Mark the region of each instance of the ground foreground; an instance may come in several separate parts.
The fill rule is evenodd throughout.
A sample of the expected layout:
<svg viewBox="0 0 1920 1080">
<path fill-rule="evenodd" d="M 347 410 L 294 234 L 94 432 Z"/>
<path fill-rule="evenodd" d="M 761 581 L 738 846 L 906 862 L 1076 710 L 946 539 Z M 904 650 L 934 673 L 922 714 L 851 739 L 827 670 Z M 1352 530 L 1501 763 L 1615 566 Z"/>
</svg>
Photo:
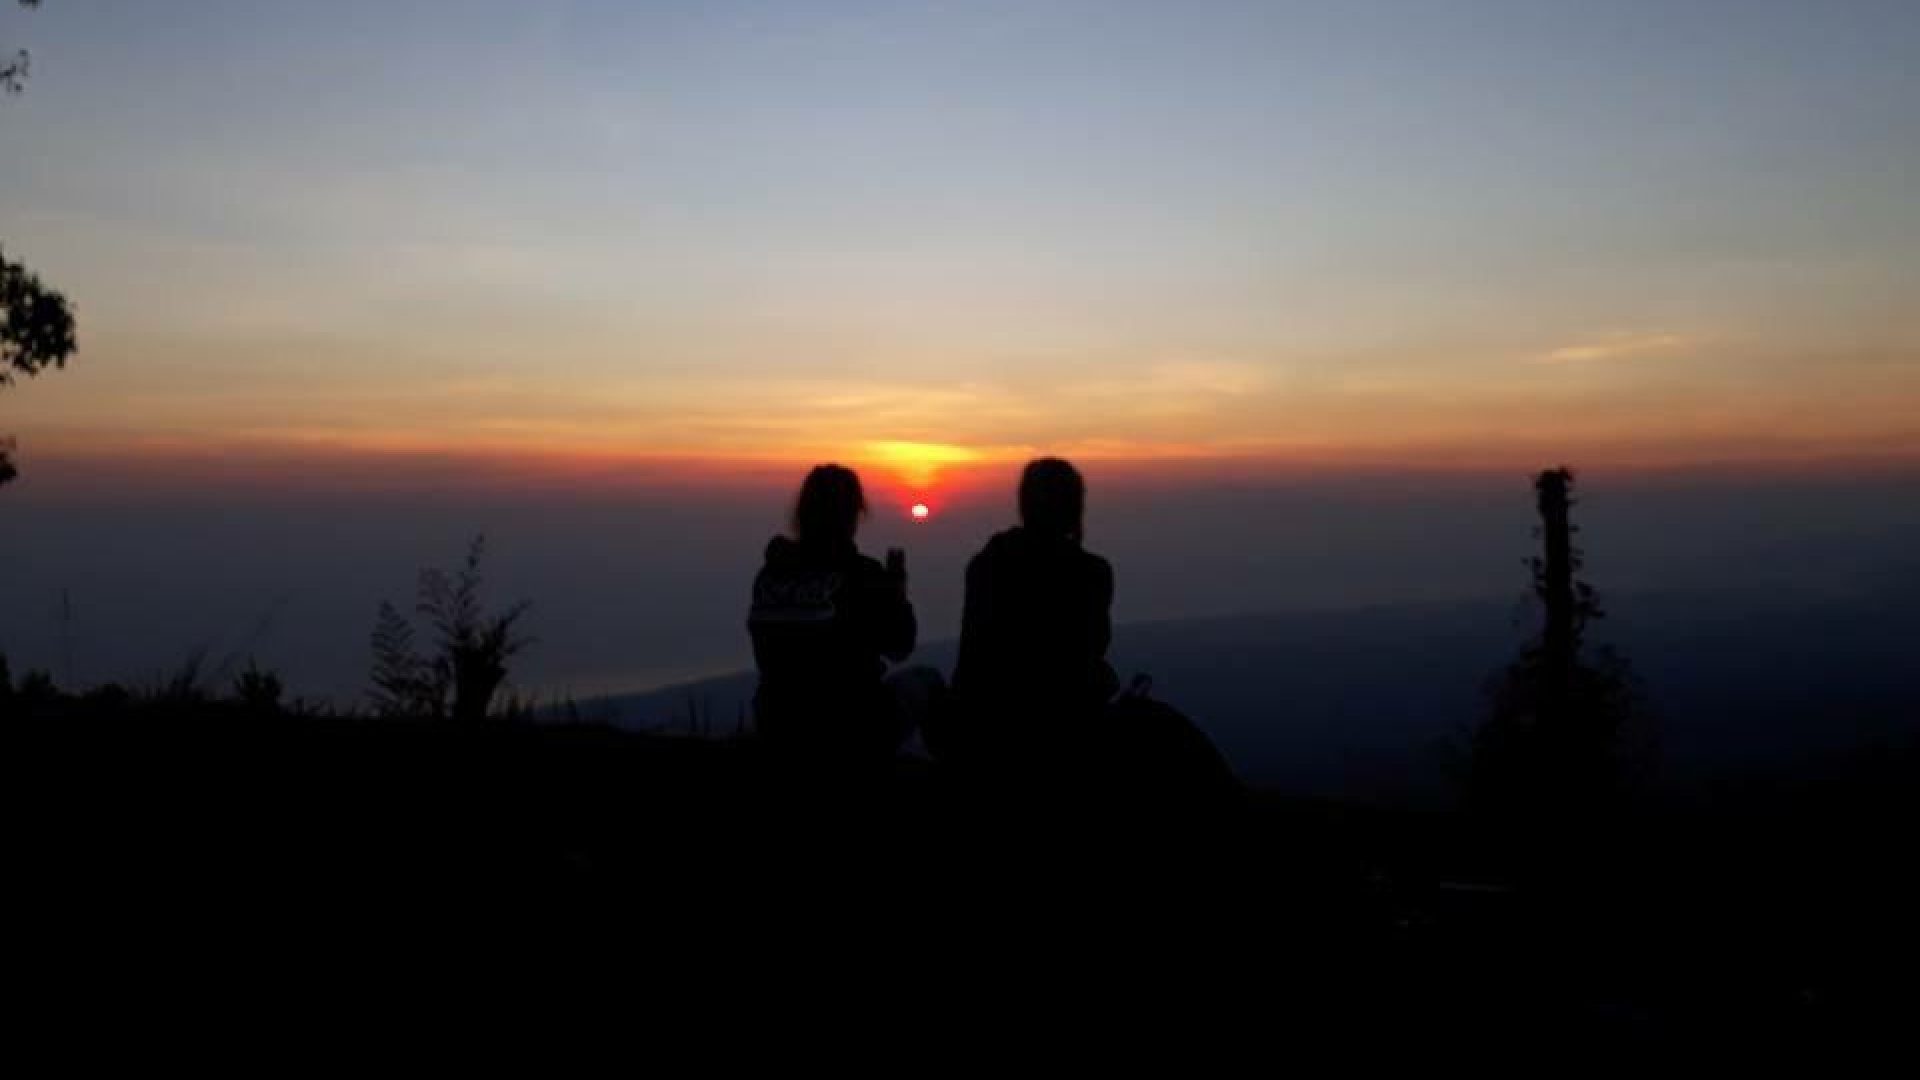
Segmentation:
<svg viewBox="0 0 1920 1080">
<path fill-rule="evenodd" d="M 1057 1032 L 1067 1012 L 1187 1019 L 1254 1037 L 1327 1023 L 1497 1041 L 1521 1032 L 1567 1039 L 1849 1039 L 1902 1017 L 1911 989 L 1903 934 L 1914 903 L 1915 756 L 1890 750 L 1828 781 L 1737 792 L 1641 814 L 1597 835 L 1498 843 L 1458 816 L 1301 801 L 1260 794 L 1197 808 L 1157 792 L 1012 791 L 965 783 L 921 762 L 850 775 L 774 760 L 751 741 L 711 742 L 561 726 L 451 727 L 222 714 L 10 722 L 5 757 L 16 808 L 9 876 L 19 896 L 20 958 L 51 1000 L 88 1003 L 117 987 L 138 986 L 143 1012 L 178 1003 L 180 970 L 249 995 L 376 998 L 413 978 L 505 988 L 506 1001 L 547 1001 L 560 988 L 642 996 L 696 1012 L 824 1012 L 856 1027 L 901 1012 L 953 1039 L 1039 1015 Z"/>
</svg>

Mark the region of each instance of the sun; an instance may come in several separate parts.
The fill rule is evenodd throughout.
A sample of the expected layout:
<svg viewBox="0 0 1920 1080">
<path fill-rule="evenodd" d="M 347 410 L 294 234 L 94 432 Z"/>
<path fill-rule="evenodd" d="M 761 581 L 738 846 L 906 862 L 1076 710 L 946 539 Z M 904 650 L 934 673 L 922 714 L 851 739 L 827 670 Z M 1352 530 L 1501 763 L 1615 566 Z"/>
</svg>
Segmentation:
<svg viewBox="0 0 1920 1080">
<path fill-rule="evenodd" d="M 931 509 L 925 502 L 919 502 L 912 505 L 909 512 L 912 518 L 917 522 L 923 522 L 928 520 L 931 515 Z"/>
</svg>

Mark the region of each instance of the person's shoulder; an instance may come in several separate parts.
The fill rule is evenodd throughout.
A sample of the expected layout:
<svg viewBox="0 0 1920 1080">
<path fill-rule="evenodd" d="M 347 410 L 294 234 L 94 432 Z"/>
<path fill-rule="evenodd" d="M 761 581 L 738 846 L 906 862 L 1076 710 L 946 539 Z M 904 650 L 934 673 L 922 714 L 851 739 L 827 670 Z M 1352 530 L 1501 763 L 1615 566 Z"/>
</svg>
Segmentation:
<svg viewBox="0 0 1920 1080">
<path fill-rule="evenodd" d="M 1083 549 L 1081 553 L 1083 566 L 1090 577 L 1110 588 L 1114 579 L 1114 573 L 1111 563 L 1103 556 Z"/>
<path fill-rule="evenodd" d="M 763 559 L 755 574 L 756 582 L 761 582 L 782 577 L 789 573 L 796 565 L 792 550 L 792 542 L 786 537 L 776 535 L 769 540 L 764 550 Z"/>
<path fill-rule="evenodd" d="M 975 560 L 992 561 L 1016 556 L 1024 549 L 1025 535 L 1023 528 L 1016 526 L 994 534 L 974 557 Z"/>
<path fill-rule="evenodd" d="M 1018 557 L 1022 539 L 1022 531 L 1018 526 L 995 533 L 969 560 L 967 566 L 969 574 L 987 572 L 993 565 Z"/>
<path fill-rule="evenodd" d="M 968 558 L 965 565 L 964 572 L 965 579 L 970 583 L 979 582 L 991 574 L 991 564 L 984 549 Z"/>
</svg>

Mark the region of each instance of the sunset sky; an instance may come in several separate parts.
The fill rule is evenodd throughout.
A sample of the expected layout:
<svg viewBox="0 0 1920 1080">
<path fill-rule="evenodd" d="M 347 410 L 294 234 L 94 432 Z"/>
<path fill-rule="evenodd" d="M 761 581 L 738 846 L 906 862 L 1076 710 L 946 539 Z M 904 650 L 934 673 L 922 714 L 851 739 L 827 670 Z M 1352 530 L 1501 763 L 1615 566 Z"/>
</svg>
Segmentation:
<svg viewBox="0 0 1920 1080">
<path fill-rule="evenodd" d="M 0 10 L 0 43 L 34 50 L 30 87 L 0 105 L 0 241 L 77 303 L 84 350 L 70 369 L 0 393 L 0 429 L 20 436 L 26 472 L 83 462 L 98 473 L 199 464 L 227 478 L 363 460 L 404 484 L 410 462 L 513 462 L 563 471 L 774 468 L 830 457 L 868 465 L 910 489 L 1042 449 L 1119 462 L 1245 468 L 1523 464 L 1547 457 L 1626 465 L 1910 458 L 1920 449 L 1920 7 L 1907 0 L 1104 4 L 1100 3 L 152 2 L 50 2 L 38 11 Z"/>
<path fill-rule="evenodd" d="M 746 666 L 745 589 L 806 465 L 830 459 L 859 466 L 875 500 L 863 547 L 907 546 L 925 642 L 956 634 L 965 560 L 1013 517 L 1012 476 L 1031 453 L 1071 454 L 1091 483 L 1087 542 L 1117 566 L 1116 622 L 1513 598 L 1525 588 L 1533 469 L 1578 465 L 1590 573 L 1610 598 L 1728 588 L 1747 596 L 1867 594 L 1920 571 L 1920 7 L 1909 0 L 1485 0 L 1311 3 L 735 3 L 48 0 L 35 11 L 0 2 L 0 54 L 32 49 L 26 92 L 0 100 L 0 243 L 75 302 L 82 350 L 69 368 L 0 390 L 0 436 L 17 436 L 22 477 L 0 494 L 0 652 L 73 683 L 150 679 L 192 649 L 277 667 L 298 692 L 359 701 L 373 611 L 486 534 L 494 597 L 533 599 L 536 646 L 514 673 L 519 686 L 570 693 L 650 686 Z"/>
</svg>

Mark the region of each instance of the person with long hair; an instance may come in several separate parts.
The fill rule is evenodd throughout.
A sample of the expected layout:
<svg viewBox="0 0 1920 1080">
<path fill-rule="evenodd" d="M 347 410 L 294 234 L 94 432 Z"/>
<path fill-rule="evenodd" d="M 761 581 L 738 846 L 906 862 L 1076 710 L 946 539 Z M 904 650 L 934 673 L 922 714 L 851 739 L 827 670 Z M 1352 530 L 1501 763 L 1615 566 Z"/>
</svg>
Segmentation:
<svg viewBox="0 0 1920 1080">
<path fill-rule="evenodd" d="M 868 505 L 857 473 L 830 463 L 813 468 L 800 489 L 788 534 L 772 537 L 754 582 L 748 625 L 760 680 L 754 699 L 756 730 L 767 743 L 786 750 L 850 758 L 891 757 L 911 733 L 914 717 L 906 702 L 925 696 L 921 674 L 888 680 L 889 662 L 903 662 L 915 648 L 917 625 L 908 594 L 904 551 L 891 549 L 884 564 L 859 552 L 855 537 Z"/>
</svg>

